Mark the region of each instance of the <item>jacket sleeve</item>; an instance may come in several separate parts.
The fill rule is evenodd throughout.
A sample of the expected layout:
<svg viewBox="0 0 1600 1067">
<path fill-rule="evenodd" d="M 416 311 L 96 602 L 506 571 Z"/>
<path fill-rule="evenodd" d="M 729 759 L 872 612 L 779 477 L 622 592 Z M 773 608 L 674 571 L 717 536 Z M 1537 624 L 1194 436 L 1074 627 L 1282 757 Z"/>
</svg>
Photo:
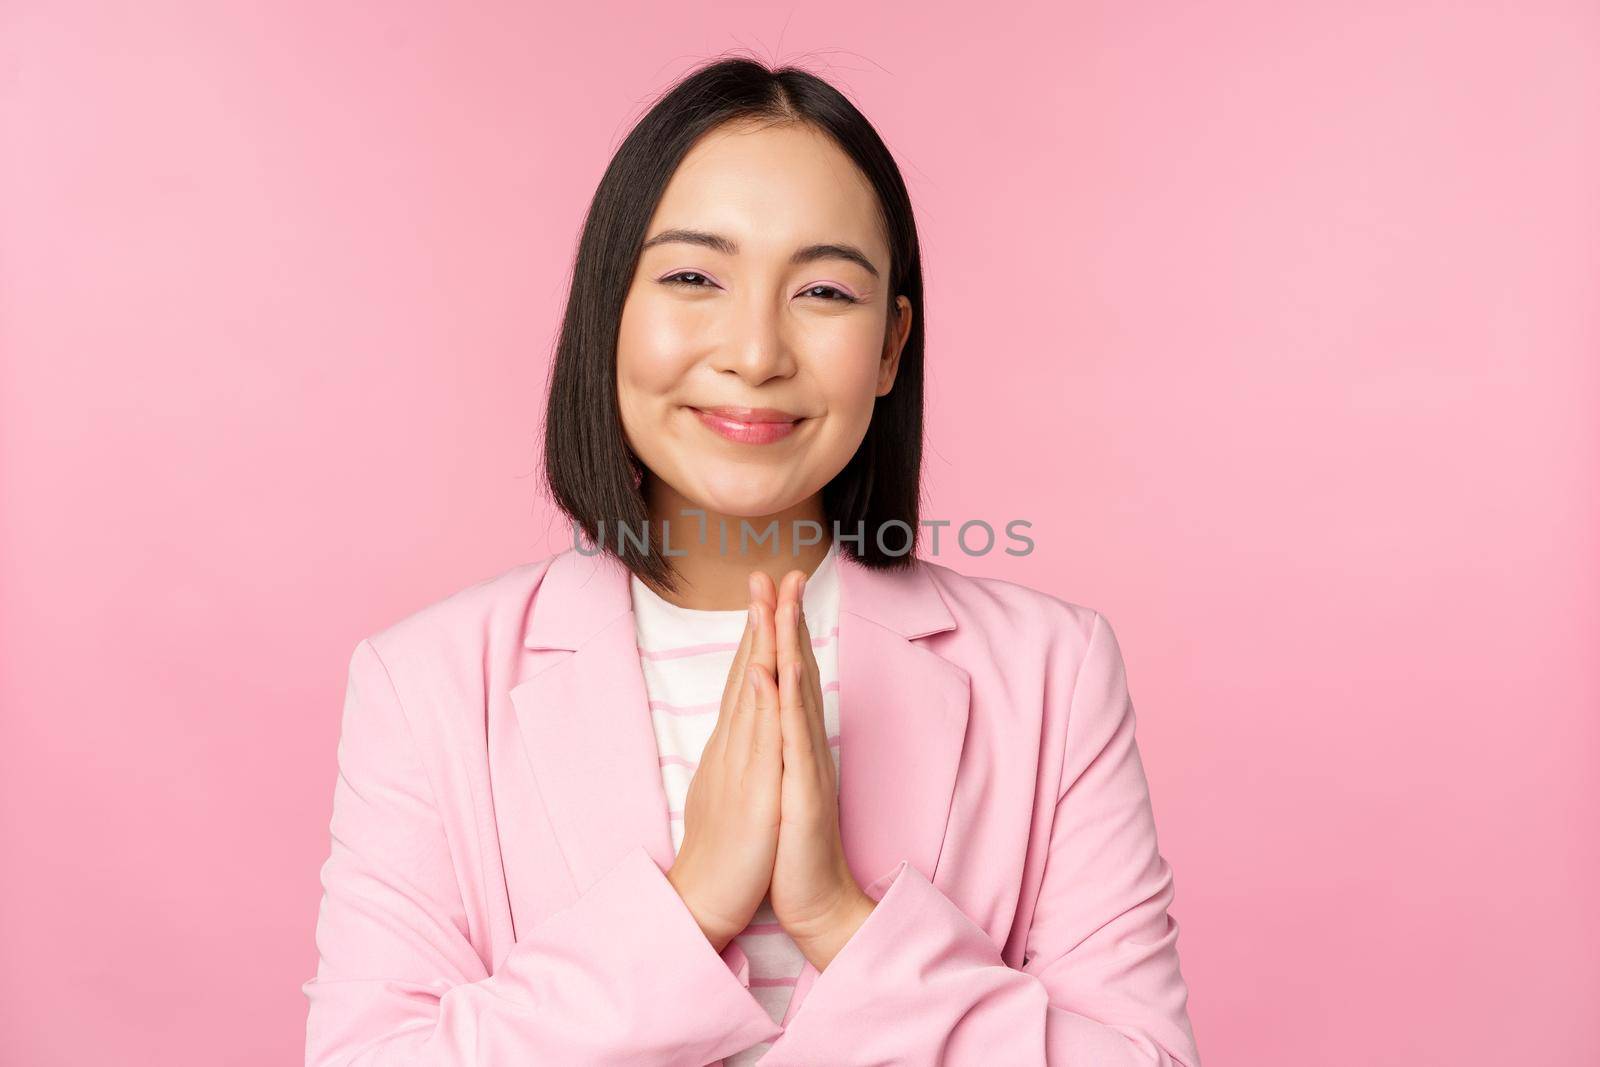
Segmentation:
<svg viewBox="0 0 1600 1067">
<path fill-rule="evenodd" d="M 990 936 L 906 860 L 864 890 L 879 903 L 820 975 L 784 1033 L 764 1058 L 762 1067 L 789 1067 L 818 1062 L 840 1065 L 912 1064 L 963 1067 L 1002 1063 L 1019 1067 L 1200 1067 L 1177 950 L 1178 924 L 1167 914 L 1174 887 L 1172 870 L 1159 853 L 1149 793 L 1134 735 L 1135 722 L 1120 651 L 1109 624 L 1098 615 L 1070 699 L 1061 781 L 1041 886 L 1021 970 L 1008 967 Z"/>
<path fill-rule="evenodd" d="M 306 1049 L 307 1067 L 438 1067 L 473 1064 L 678 1064 L 699 1067 L 782 1032 L 748 988 L 748 965 L 735 945 L 718 955 L 660 868 L 640 845 L 568 905 L 524 931 L 494 972 L 467 935 L 468 923 L 443 822 L 398 696 L 372 642 L 358 644 L 349 666 L 331 823 L 332 851 L 321 872 L 323 890 L 316 930 L 318 971 L 302 988 L 309 1002 Z"/>
</svg>

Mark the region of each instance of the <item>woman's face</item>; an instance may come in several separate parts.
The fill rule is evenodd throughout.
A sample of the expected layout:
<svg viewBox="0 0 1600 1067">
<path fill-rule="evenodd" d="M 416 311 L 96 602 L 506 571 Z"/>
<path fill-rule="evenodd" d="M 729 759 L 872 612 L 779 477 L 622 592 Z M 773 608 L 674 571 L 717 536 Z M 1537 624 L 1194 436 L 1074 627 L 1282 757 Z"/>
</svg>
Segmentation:
<svg viewBox="0 0 1600 1067">
<path fill-rule="evenodd" d="M 730 124 L 708 134 L 687 154 L 668 184 L 649 227 L 620 322 L 617 393 L 626 440 L 657 480 L 651 504 L 706 508 L 711 514 L 756 518 L 801 507 L 846 465 L 865 436 L 876 398 L 890 391 L 911 319 L 910 300 L 888 293 L 889 255 L 875 195 L 853 162 L 823 134 L 799 123 L 764 128 Z"/>
</svg>

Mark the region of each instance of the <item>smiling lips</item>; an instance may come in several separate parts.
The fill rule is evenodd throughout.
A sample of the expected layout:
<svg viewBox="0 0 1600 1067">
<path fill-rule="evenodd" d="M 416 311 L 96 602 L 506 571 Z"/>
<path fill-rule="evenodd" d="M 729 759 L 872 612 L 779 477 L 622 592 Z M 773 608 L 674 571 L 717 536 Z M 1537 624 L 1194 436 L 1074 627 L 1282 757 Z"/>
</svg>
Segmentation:
<svg viewBox="0 0 1600 1067">
<path fill-rule="evenodd" d="M 712 408 L 691 408 L 702 423 L 725 438 L 739 443 L 754 444 L 766 444 L 780 440 L 791 434 L 803 418 L 777 409 L 723 406 Z"/>
</svg>

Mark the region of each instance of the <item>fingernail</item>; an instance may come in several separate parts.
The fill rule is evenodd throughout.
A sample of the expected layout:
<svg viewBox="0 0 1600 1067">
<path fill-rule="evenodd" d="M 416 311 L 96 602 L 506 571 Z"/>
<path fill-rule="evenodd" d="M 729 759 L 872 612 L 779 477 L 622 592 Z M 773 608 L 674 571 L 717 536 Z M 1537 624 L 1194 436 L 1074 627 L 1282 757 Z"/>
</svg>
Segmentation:
<svg viewBox="0 0 1600 1067">
<path fill-rule="evenodd" d="M 747 613 L 748 621 L 751 626 L 757 625 L 759 621 L 757 611 L 758 605 L 755 603 L 751 603 Z"/>
</svg>

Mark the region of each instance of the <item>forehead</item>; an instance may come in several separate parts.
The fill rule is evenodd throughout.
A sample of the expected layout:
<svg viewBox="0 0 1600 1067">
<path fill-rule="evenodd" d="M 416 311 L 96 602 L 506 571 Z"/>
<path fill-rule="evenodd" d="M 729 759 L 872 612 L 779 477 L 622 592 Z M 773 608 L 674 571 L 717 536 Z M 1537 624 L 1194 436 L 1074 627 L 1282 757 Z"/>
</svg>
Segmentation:
<svg viewBox="0 0 1600 1067">
<path fill-rule="evenodd" d="M 651 221 L 650 234 L 666 228 L 689 227 L 726 234 L 744 248 L 786 253 L 795 245 L 824 240 L 842 240 L 857 244 L 876 260 L 887 263 L 888 253 L 875 192 L 857 166 L 825 133 L 798 122 L 764 127 L 746 123 L 725 125 L 707 134 L 690 149 L 670 180 Z"/>
</svg>

